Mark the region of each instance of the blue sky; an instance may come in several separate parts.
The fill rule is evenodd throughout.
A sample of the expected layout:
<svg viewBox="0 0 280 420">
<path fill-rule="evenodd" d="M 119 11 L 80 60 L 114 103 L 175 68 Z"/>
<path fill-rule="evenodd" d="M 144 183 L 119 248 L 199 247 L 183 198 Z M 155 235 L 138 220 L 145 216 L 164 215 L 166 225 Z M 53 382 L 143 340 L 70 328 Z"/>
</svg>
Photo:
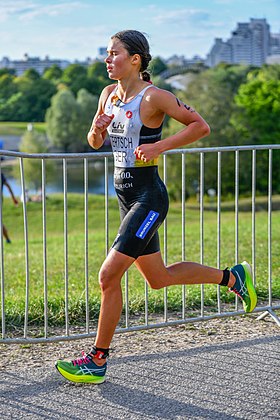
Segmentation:
<svg viewBox="0 0 280 420">
<path fill-rule="evenodd" d="M 135 29 L 145 32 L 148 36 L 153 57 L 159 55 L 166 58 L 174 54 L 183 55 L 189 58 L 198 54 L 204 58 L 213 44 L 214 38 L 219 37 L 225 40 L 229 38 L 232 32 L 236 27 L 237 22 L 247 22 L 252 18 L 266 18 L 270 26 L 272 32 L 280 32 L 280 0 L 174 0 L 142 0 L 138 1 L 118 0 L 97 1 L 93 0 L 0 0 L 0 57 L 7 56 L 11 59 L 22 58 L 23 54 L 27 53 L 31 56 L 38 56 L 43 57 L 48 54 L 51 58 L 77 59 L 81 60 L 87 57 L 96 57 L 99 46 L 107 46 L 110 35 L 122 29 Z"/>
</svg>

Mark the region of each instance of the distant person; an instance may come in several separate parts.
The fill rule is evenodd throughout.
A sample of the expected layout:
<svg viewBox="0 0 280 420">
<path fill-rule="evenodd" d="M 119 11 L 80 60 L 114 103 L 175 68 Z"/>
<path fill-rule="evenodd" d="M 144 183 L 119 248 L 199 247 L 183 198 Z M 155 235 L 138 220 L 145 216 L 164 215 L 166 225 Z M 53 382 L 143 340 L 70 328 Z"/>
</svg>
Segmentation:
<svg viewBox="0 0 280 420">
<path fill-rule="evenodd" d="M 102 146 L 108 131 L 111 140 L 115 162 L 114 181 L 120 209 L 121 223 L 117 236 L 99 272 L 99 279 L 102 297 L 97 334 L 92 350 L 81 358 L 70 361 L 57 361 L 56 366 L 61 375 L 70 381 L 96 384 L 104 382 L 110 345 L 123 308 L 121 283 L 122 275 L 134 263 L 152 289 L 158 289 L 173 285 L 210 283 L 227 287 L 241 298 L 245 312 L 251 312 L 256 307 L 257 297 L 252 281 L 251 266 L 245 262 L 223 270 L 188 261 L 182 261 L 166 266 L 161 255 L 158 229 L 166 217 L 168 209 L 168 196 L 166 188 L 158 173 L 158 158 L 163 152 L 190 144 L 210 133 L 209 126 L 197 112 L 167 91 L 151 85 L 149 74 L 146 70 L 151 59 L 148 41 L 142 33 L 134 30 L 126 30 L 113 35 L 110 40 L 105 61 L 109 78 L 117 82 L 107 86 L 101 94 L 99 106 L 88 135 L 88 143 L 96 150 Z M 184 125 L 181 131 L 161 140 L 162 128 L 165 114 Z"/>
<path fill-rule="evenodd" d="M 41 188 L 39 189 L 37 194 L 31 197 L 31 201 L 34 202 L 42 202 L 43 197 L 42 196 L 42 190 Z M 48 198 L 47 196 L 46 198 Z"/>
<path fill-rule="evenodd" d="M 14 203 L 17 207 L 18 204 L 18 201 L 14 194 L 12 189 L 4 174 L 1 171 L 1 188 L 2 198 L 3 196 L 3 186 L 5 185 L 9 191 L 12 199 Z M 7 243 L 11 243 L 11 242 L 7 229 L 3 223 L 3 232 L 4 238 L 5 238 Z"/>
</svg>

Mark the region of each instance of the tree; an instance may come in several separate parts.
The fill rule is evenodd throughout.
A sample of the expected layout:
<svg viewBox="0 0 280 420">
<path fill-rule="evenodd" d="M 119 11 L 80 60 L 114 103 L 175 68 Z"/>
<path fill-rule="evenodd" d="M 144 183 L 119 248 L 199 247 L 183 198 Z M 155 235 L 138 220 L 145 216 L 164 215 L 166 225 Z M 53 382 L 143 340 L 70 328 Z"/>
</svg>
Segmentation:
<svg viewBox="0 0 280 420">
<path fill-rule="evenodd" d="M 77 95 L 77 104 L 79 108 L 79 113 L 80 117 L 79 118 L 80 122 L 79 127 L 79 134 L 78 136 L 80 140 L 80 144 L 77 143 L 76 151 L 84 151 L 89 150 L 89 146 L 87 140 L 86 141 L 88 131 L 89 131 L 92 120 L 97 110 L 98 104 L 98 97 L 91 94 L 85 89 L 81 89 Z"/>
<path fill-rule="evenodd" d="M 90 78 L 94 77 L 95 78 L 100 78 L 109 80 L 108 75 L 106 68 L 106 66 L 104 62 L 100 62 L 98 61 L 88 66 L 87 73 L 88 77 Z"/>
<path fill-rule="evenodd" d="M 99 96 L 101 92 L 104 88 L 104 87 L 113 82 L 108 78 L 108 74 L 107 72 L 105 63 L 101 62 L 96 62 L 89 66 L 87 72 L 87 90 L 94 95 L 95 95 Z"/>
<path fill-rule="evenodd" d="M 160 57 L 156 57 L 152 59 L 149 65 L 150 70 L 151 68 L 152 76 L 156 76 L 163 72 L 163 71 L 167 69 L 167 66 Z"/>
<path fill-rule="evenodd" d="M 45 70 L 43 74 L 43 78 L 48 80 L 55 84 L 56 85 L 59 83 L 62 77 L 63 72 L 61 68 L 58 65 L 54 64 Z"/>
<path fill-rule="evenodd" d="M 235 97 L 235 102 L 238 107 L 232 120 L 235 127 L 247 137 L 247 144 L 272 143 L 280 143 L 280 65 L 273 65 L 271 66 L 264 66 L 260 69 L 249 73 L 246 82 L 241 85 Z"/>
<path fill-rule="evenodd" d="M 66 84 L 72 92 L 76 95 L 79 90 L 83 88 L 87 88 L 88 86 L 87 71 L 86 67 L 83 66 L 79 64 L 70 64 L 63 72 L 62 76 L 61 81 Z"/>
<path fill-rule="evenodd" d="M 46 109 L 49 107 L 51 98 L 56 91 L 55 86 L 49 81 L 41 78 L 39 74 L 34 69 L 29 69 L 22 76 L 15 78 L 15 83 L 17 87 L 17 94 L 16 98 L 11 98 L 11 101 L 7 104 L 11 107 L 12 103 L 13 105 L 11 119 L 13 121 L 28 121 L 32 122 L 37 121 L 44 121 Z"/>
<path fill-rule="evenodd" d="M 3 102 L 8 99 L 15 93 L 17 92 L 17 88 L 14 82 L 15 78 L 16 77 L 8 73 L 4 73 L 1 75 L 0 73 L 0 102 L 4 103 Z"/>
<path fill-rule="evenodd" d="M 34 81 L 36 81 L 40 79 L 40 75 L 35 69 L 31 68 L 29 69 L 28 69 L 23 73 L 23 77 L 26 79 Z"/>
<path fill-rule="evenodd" d="M 221 65 L 194 75 L 194 78 L 185 91 L 177 92 L 178 97 L 186 104 L 190 105 L 196 109 L 205 119 L 211 127 L 211 135 L 187 147 L 202 147 L 225 146 L 237 144 L 242 144 L 242 138 L 236 136 L 236 131 L 231 122 L 231 116 L 236 106 L 234 102 L 234 97 L 241 83 L 245 81 L 250 68 L 243 66 L 234 66 L 222 64 Z M 223 179 L 222 190 L 223 194 L 230 193 L 234 193 L 234 154 L 223 154 L 222 165 L 222 175 Z M 217 158 L 216 154 L 207 154 L 205 161 L 205 189 L 215 188 L 217 184 Z M 188 185 L 192 185 L 197 182 L 199 173 L 199 164 L 195 155 L 189 155 L 187 158 L 187 173 Z M 180 184 L 179 175 L 180 169 L 175 165 L 171 165 L 169 169 L 176 191 L 180 194 Z M 171 135 L 183 128 L 181 124 L 174 120 L 170 120 L 165 135 Z M 243 187 L 248 189 L 248 182 Z"/>
<path fill-rule="evenodd" d="M 24 100 L 23 95 L 21 92 L 17 92 L 12 95 L 9 99 L 5 100 L 1 103 L 0 104 L 0 120 L 3 121 L 26 121 L 25 115 L 26 111 L 25 101 Z"/>
<path fill-rule="evenodd" d="M 46 153 L 48 150 L 47 139 L 34 130 L 26 131 L 21 140 L 19 147 L 20 152 L 25 153 L 33 154 L 34 153 Z M 24 159 L 24 176 L 26 185 L 30 188 L 34 188 L 37 192 L 42 186 L 42 160 L 33 158 L 35 159 Z M 46 172 L 49 179 L 52 177 L 53 173 L 54 166 L 52 161 L 48 160 L 46 162 Z M 14 172 L 15 177 L 19 177 L 18 167 Z"/>
<path fill-rule="evenodd" d="M 51 106 L 47 111 L 46 117 L 47 129 L 47 133 L 52 145 L 67 152 L 82 152 L 87 151 L 90 149 L 86 139 L 86 136 L 91 124 L 92 119 L 97 109 L 98 103 L 98 97 L 91 94 L 85 89 L 82 89 L 78 92 L 76 100 L 73 93 L 69 90 L 64 90 L 60 91 L 53 97 Z"/>
<path fill-rule="evenodd" d="M 3 67 L 5 68 L 0 68 L 0 77 L 6 74 L 9 74 L 15 76 L 15 69 L 11 69 L 7 68 Z"/>
<path fill-rule="evenodd" d="M 237 106 L 232 117 L 232 123 L 238 132 L 245 140 L 245 144 L 275 144 L 280 143 L 280 65 L 273 65 L 269 66 L 265 65 L 262 68 L 254 70 L 248 74 L 246 82 L 240 86 L 235 99 Z M 257 189 L 263 193 L 267 193 L 267 178 L 268 154 L 264 152 L 258 152 L 257 181 Z M 275 192 L 280 192 L 280 175 L 279 171 L 280 161 L 280 154 L 275 150 L 273 162 L 273 188 Z"/>
<path fill-rule="evenodd" d="M 0 121 L 3 121 L 10 120 L 13 115 L 13 102 L 11 98 L 15 99 L 15 95 L 17 95 L 17 87 L 15 83 L 14 82 L 15 78 L 16 77 L 7 72 L 3 72 L 0 76 Z"/>
<path fill-rule="evenodd" d="M 65 152 L 69 152 L 76 151 L 76 146 L 78 141 L 80 122 L 80 117 L 79 106 L 76 101 L 74 94 L 69 90 L 61 90 L 55 95 L 54 95 L 51 101 L 51 107 L 46 111 L 47 134 L 51 144 Z"/>
</svg>

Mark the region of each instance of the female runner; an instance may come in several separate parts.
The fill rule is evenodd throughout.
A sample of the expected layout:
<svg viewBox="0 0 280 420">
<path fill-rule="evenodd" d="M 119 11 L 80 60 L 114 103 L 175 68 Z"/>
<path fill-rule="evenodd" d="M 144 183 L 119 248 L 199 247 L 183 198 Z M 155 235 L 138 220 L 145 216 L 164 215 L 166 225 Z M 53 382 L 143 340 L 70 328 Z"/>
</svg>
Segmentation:
<svg viewBox="0 0 280 420">
<path fill-rule="evenodd" d="M 253 285 L 250 265 L 244 262 L 229 269 L 221 270 L 192 262 L 179 262 L 165 267 L 159 245 L 158 228 L 165 219 L 168 209 L 168 195 L 164 184 L 158 175 L 157 159 L 163 152 L 190 144 L 210 134 L 209 127 L 202 117 L 193 109 L 176 98 L 173 94 L 152 85 L 147 70 L 151 58 L 148 41 L 142 33 L 135 30 L 126 30 L 117 33 L 111 37 L 108 47 L 106 62 L 109 78 L 118 81 L 106 87 L 101 94 L 98 108 L 88 135 L 88 142 L 95 149 L 101 148 L 108 132 L 114 156 L 114 183 L 120 209 L 121 223 L 117 236 L 99 272 L 99 280 L 102 296 L 97 335 L 93 349 L 81 358 L 71 361 L 57 361 L 56 366 L 59 372 L 70 381 L 98 383 L 104 382 L 107 365 L 106 360 L 109 354 L 109 347 L 122 310 L 122 302 L 121 279 L 126 270 L 134 263 L 153 290 L 172 285 L 213 283 L 228 287 L 241 298 L 246 312 L 250 312 L 256 307 L 257 297 Z M 161 140 L 162 123 L 166 114 L 186 126 L 180 132 Z"/>
</svg>

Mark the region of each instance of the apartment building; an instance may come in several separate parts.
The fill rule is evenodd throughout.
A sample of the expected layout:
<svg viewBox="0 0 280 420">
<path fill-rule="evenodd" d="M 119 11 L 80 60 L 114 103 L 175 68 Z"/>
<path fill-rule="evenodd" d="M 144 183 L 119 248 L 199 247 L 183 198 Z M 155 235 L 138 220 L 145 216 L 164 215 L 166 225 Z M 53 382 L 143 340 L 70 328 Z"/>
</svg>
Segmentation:
<svg viewBox="0 0 280 420">
<path fill-rule="evenodd" d="M 268 57 L 273 54 L 280 54 L 280 34 L 271 34 L 269 25 L 265 19 L 250 19 L 250 22 L 246 23 L 238 23 L 236 28 L 232 33 L 230 38 L 226 41 L 224 41 L 220 38 L 216 38 L 214 44 L 206 58 L 206 65 L 212 67 L 221 62 L 233 64 L 242 64 L 260 66 L 268 61 Z"/>
</svg>

